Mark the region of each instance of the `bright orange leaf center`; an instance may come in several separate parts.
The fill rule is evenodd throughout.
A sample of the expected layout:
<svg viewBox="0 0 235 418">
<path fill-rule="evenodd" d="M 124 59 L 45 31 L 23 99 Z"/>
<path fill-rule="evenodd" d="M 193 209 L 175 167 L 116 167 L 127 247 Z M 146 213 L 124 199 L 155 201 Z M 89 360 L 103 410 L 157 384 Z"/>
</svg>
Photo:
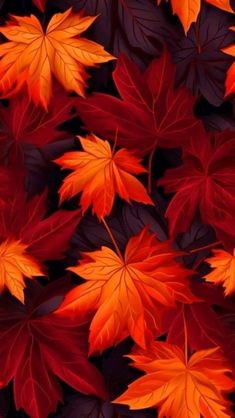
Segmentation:
<svg viewBox="0 0 235 418">
<path fill-rule="evenodd" d="M 27 278 L 31 279 L 35 276 L 42 276 L 44 275 L 38 262 L 31 257 L 27 252 L 27 246 L 18 240 L 13 240 L 7 239 L 0 244 L 0 293 L 6 288 L 10 291 L 11 294 L 24 303 L 24 289 L 25 287 L 24 278 Z"/>
<path fill-rule="evenodd" d="M 79 95 L 84 96 L 84 89 L 86 85 L 87 74 L 85 68 L 114 59 L 110 54 L 105 51 L 103 47 L 96 43 L 80 37 L 81 33 L 88 29 L 96 18 L 88 16 L 84 17 L 82 13 L 73 13 L 71 8 L 63 13 L 58 13 L 53 16 L 44 32 L 40 22 L 35 15 L 22 17 L 18 16 L 12 16 L 13 20 L 9 22 L 6 26 L 0 27 L 0 32 L 10 41 L 0 45 L 0 90 L 3 96 L 7 96 L 20 90 L 26 81 L 29 93 L 36 105 L 40 103 L 45 107 L 46 111 L 52 94 L 52 73 L 67 91 L 74 91 Z"/>
</svg>

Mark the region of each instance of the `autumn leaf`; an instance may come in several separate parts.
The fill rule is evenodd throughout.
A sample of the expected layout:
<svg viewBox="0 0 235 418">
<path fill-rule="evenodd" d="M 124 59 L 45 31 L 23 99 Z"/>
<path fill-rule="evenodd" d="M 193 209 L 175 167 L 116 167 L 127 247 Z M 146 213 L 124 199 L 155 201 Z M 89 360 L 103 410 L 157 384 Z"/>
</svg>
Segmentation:
<svg viewBox="0 0 235 418">
<path fill-rule="evenodd" d="M 119 342 L 129 334 L 140 346 L 145 347 L 154 336 L 155 331 L 159 324 L 162 306 L 174 306 L 176 299 L 190 304 L 194 298 L 188 286 L 188 278 L 192 275 L 191 271 L 184 268 L 174 259 L 181 254 L 171 249 L 169 241 L 159 242 L 154 235 L 144 228 L 139 234 L 131 238 L 126 247 L 124 259 L 107 247 L 103 247 L 99 250 L 83 254 L 83 258 L 78 266 L 69 268 L 73 272 L 82 277 L 86 282 L 77 287 L 66 295 L 65 299 L 57 313 L 61 316 L 65 315 L 72 316 L 87 314 L 91 313 L 95 314 L 92 320 L 90 328 L 90 353 L 99 352 L 110 346 Z"/>
<path fill-rule="evenodd" d="M 224 101 L 226 72 L 232 63 L 232 57 L 224 54 L 221 49 L 231 44 L 234 40 L 234 34 L 228 29 L 231 24 L 231 15 L 227 13 L 223 13 L 217 8 L 204 5 L 201 9 L 200 16 L 196 23 L 191 25 L 190 29 L 186 36 L 182 31 L 179 40 L 178 37 L 173 37 L 172 57 L 177 69 L 176 81 L 177 85 L 185 85 L 197 98 L 201 93 L 209 103 L 215 106 L 220 106 Z"/>
<path fill-rule="evenodd" d="M 94 395 L 104 399 L 107 395 L 102 377 L 98 371 L 87 359 L 87 326 L 78 318 L 74 320 L 63 318 L 56 318 L 53 311 L 59 306 L 64 294 L 68 289 L 67 285 L 59 280 L 44 287 L 35 281 L 30 281 L 26 291 L 25 306 L 8 294 L 4 294 L 1 298 L 0 303 L 0 369 L 1 388 L 7 386 L 12 380 L 16 410 L 23 409 L 32 418 L 47 418 L 51 412 L 55 412 L 57 408 L 57 403 L 63 399 L 62 391 L 59 379 L 83 394 Z"/>
<path fill-rule="evenodd" d="M 46 192 L 29 200 L 23 188 L 24 180 L 24 173 L 18 171 L 4 170 L 5 174 L 8 173 L 8 182 L 3 189 L 3 194 L 5 194 L 5 200 L 0 208 L 0 218 L 1 218 L 0 231 L 0 293 L 6 288 L 18 299 L 24 303 L 24 291 L 25 287 L 24 278 L 32 279 L 34 277 L 42 276 L 46 274 L 46 269 L 42 264 L 49 259 L 54 260 L 63 259 L 74 231 L 80 220 L 80 211 L 70 211 L 60 210 L 49 215 L 47 213 L 46 201 L 47 197 Z"/>
<path fill-rule="evenodd" d="M 125 393 L 115 400 L 115 402 L 129 405 L 131 409 L 136 409 L 154 407 L 158 407 L 158 418 L 199 418 L 202 416 L 206 418 L 216 417 L 225 418 L 231 418 L 230 403 L 224 395 L 235 388 L 235 382 L 229 374 L 231 371 L 226 361 L 218 348 L 207 349 L 196 352 L 187 360 L 182 350 L 176 346 L 160 342 L 154 342 L 150 350 L 145 350 L 137 349 L 134 354 L 129 356 L 134 362 L 134 366 L 139 369 L 144 371 L 146 374 L 131 384 Z"/>
<path fill-rule="evenodd" d="M 30 145 L 37 147 L 41 147 L 53 141 L 68 138 L 68 134 L 63 130 L 58 130 L 59 126 L 71 118 L 71 111 L 74 104 L 74 98 L 68 96 L 66 92 L 59 86 L 55 86 L 52 99 L 46 113 L 42 107 L 36 107 L 29 97 L 26 88 L 19 94 L 11 98 L 8 108 L 1 104 L 0 105 L 1 131 L 0 134 L 0 154 L 3 162 L 8 162 L 13 160 L 15 164 L 25 163 L 25 159 L 26 147 Z"/>
<path fill-rule="evenodd" d="M 234 13 L 234 11 L 232 7 L 231 6 L 231 0 L 206 0 L 207 2 L 208 3 L 222 10 L 232 13 Z"/>
<path fill-rule="evenodd" d="M 58 210 L 48 215 L 47 206 L 47 192 L 29 199 L 23 187 L 24 182 L 24 178 L 19 171 L 13 172 L 13 179 L 9 180 L 8 189 L 5 189 L 6 201 L 0 210 L 1 223 L 0 226 L 0 238 L 2 242 L 11 239 L 18 241 L 27 246 L 27 253 L 39 262 L 42 263 L 48 259 L 53 260 L 64 259 L 66 250 L 69 248 L 69 242 L 80 220 L 81 216 L 80 210 L 75 210 L 71 211 L 65 210 Z M 11 170 L 8 171 L 10 177 Z"/>
<path fill-rule="evenodd" d="M 50 21 L 48 25 L 45 34 L 37 17 L 33 15 L 29 17 L 12 16 L 12 20 L 8 22 L 6 26 L 0 27 L 0 32 L 10 41 L 0 45 L 0 89 L 2 96 L 6 97 L 22 88 L 23 84 L 27 83 L 28 91 L 30 96 L 37 106 L 40 102 L 47 111 L 52 94 L 52 73 L 67 91 L 73 91 L 80 95 L 84 96 L 84 88 L 86 85 L 87 74 L 85 70 L 86 67 L 92 67 L 99 63 L 107 62 L 114 58 L 104 50 L 102 46 L 79 36 L 83 32 L 92 24 L 96 17 L 84 17 L 82 13 L 73 13 L 71 8 L 66 11 L 67 12 L 55 14 Z"/>
<path fill-rule="evenodd" d="M 177 0 L 173 0 L 171 1 L 173 13 L 176 14 L 179 18 L 183 26 L 185 33 L 187 33 L 190 27 L 193 22 L 196 22 L 198 15 L 200 11 L 201 4 L 201 0 L 185 0 L 181 1 Z M 158 4 L 160 4 L 162 0 L 157 0 Z"/>
<path fill-rule="evenodd" d="M 64 169 L 69 169 L 74 171 L 66 177 L 59 191 L 61 202 L 82 192 L 80 201 L 83 213 L 92 205 L 94 213 L 101 219 L 110 214 L 113 206 L 115 194 L 116 193 L 123 199 L 129 202 L 132 200 L 148 204 L 153 204 L 144 187 L 132 174 L 140 174 L 146 172 L 145 168 L 140 164 L 140 160 L 132 153 L 124 149 L 113 152 L 108 142 L 101 139 L 94 135 L 90 135 L 85 138 L 79 137 L 82 147 L 84 151 L 73 151 L 65 154 L 54 162 L 58 164 Z"/>
<path fill-rule="evenodd" d="M 115 405 L 108 401 L 101 402 L 100 399 L 90 396 L 90 397 L 82 395 L 77 394 L 75 395 L 66 397 L 64 405 L 60 409 L 59 413 L 54 418 L 117 418 L 156 418 L 152 411 L 147 410 L 141 411 L 130 411 L 128 407 L 121 405 Z"/>
<path fill-rule="evenodd" d="M 201 0 L 171 0 L 173 12 L 175 14 L 178 16 L 183 26 L 185 33 L 187 33 L 192 23 L 197 21 L 198 16 L 201 8 Z M 210 4 L 223 10 L 231 13 L 235 13 L 230 5 L 230 0 L 205 0 Z M 160 4 L 162 0 L 157 0 L 158 4 Z"/>
<path fill-rule="evenodd" d="M 230 301 L 224 299 L 224 295 L 220 288 L 216 287 L 211 283 L 207 283 L 204 281 L 192 281 L 191 288 L 198 300 L 190 304 L 177 303 L 176 308 L 166 309 L 163 318 L 162 325 L 162 329 L 157 333 L 156 338 L 166 336 L 166 341 L 183 349 L 185 348 L 185 330 L 187 333 L 187 338 L 188 350 L 192 353 L 195 351 L 207 349 L 214 347 L 220 347 L 227 359 L 229 357 L 228 348 L 231 343 L 231 337 L 228 333 L 225 325 L 223 316 L 225 311 L 232 308 L 232 302 L 229 306 Z"/>
<path fill-rule="evenodd" d="M 235 91 L 235 63 L 233 63 L 230 67 L 227 72 L 227 75 L 225 85 L 226 90 L 225 94 L 226 96 L 234 93 Z M 233 57 L 235 57 L 235 48 L 234 44 L 232 44 L 222 49 L 223 52 Z M 229 28 L 233 31 L 235 31 L 235 26 L 233 26 Z"/>
<path fill-rule="evenodd" d="M 113 76 L 114 81 L 122 100 L 113 96 L 101 93 L 94 93 L 85 99 L 77 97 L 76 106 L 78 114 L 85 123 L 88 129 L 109 139 L 115 140 L 118 128 L 117 144 L 128 149 L 133 150 L 140 156 L 152 152 L 158 147 L 169 148 L 187 144 L 192 136 L 199 137 L 202 133 L 202 124 L 195 116 L 193 111 L 195 100 L 191 94 L 185 87 L 175 88 L 175 68 L 165 48 L 160 58 L 153 60 L 145 72 L 141 72 L 140 68 L 123 54 L 120 54 Z"/>
<path fill-rule="evenodd" d="M 163 327 L 160 334 L 159 332 L 156 337 L 159 337 L 167 334 L 166 340 L 168 343 L 176 345 L 184 349 L 185 345 L 185 330 L 187 330 L 187 341 L 190 352 L 219 346 L 223 351 L 227 359 L 228 351 L 228 346 L 230 343 L 230 337 L 227 332 L 221 313 L 216 307 L 220 306 L 222 310 L 227 301 L 224 301 L 223 293 L 217 288 L 210 283 L 202 282 L 192 282 L 192 292 L 198 297 L 198 301 L 186 305 L 181 303 L 177 303 L 177 307 L 172 309 L 167 309 L 164 315 L 163 322 Z"/>
<path fill-rule="evenodd" d="M 11 294 L 24 303 L 24 290 L 25 286 L 24 279 L 25 277 L 31 279 L 36 276 L 43 276 L 44 274 L 41 267 L 39 263 L 35 260 L 26 252 L 27 246 L 19 241 L 7 240 L 0 244 L 0 292 L 2 293 L 5 287 L 9 290 Z"/>
<path fill-rule="evenodd" d="M 92 26 L 92 38 L 106 47 L 116 56 L 123 52 L 134 61 L 142 66 L 150 59 L 160 55 L 163 43 L 171 40 L 173 36 L 173 29 L 168 23 L 165 15 L 161 8 L 156 7 L 155 0 L 121 0 L 123 1 L 98 0 L 94 2 L 94 0 L 50 0 L 63 10 L 72 5 L 77 9 L 84 9 L 87 15 L 98 15 L 99 17 Z M 104 78 L 99 77 L 103 85 Z"/>
<path fill-rule="evenodd" d="M 181 305 L 177 306 L 177 309 L 173 309 L 172 311 L 168 310 L 165 315 L 164 320 L 168 320 L 169 326 L 167 330 L 167 342 L 178 345 L 184 349 L 184 324 L 186 324 L 188 335 L 188 345 L 192 350 L 196 350 L 210 348 L 213 346 L 219 346 L 224 349 L 226 348 L 227 340 L 227 333 L 223 325 L 222 320 L 216 312 L 211 306 L 214 302 L 212 293 L 211 299 L 211 303 L 202 301 L 202 302 L 195 303 L 188 305 Z M 166 333 L 165 329 L 164 335 Z"/>
<path fill-rule="evenodd" d="M 219 249 L 217 250 L 212 250 L 213 256 L 205 260 L 210 265 L 213 270 L 208 275 L 204 276 L 205 280 L 209 282 L 213 282 L 214 284 L 218 285 L 222 284 L 225 290 L 225 296 L 229 296 L 235 292 L 235 251 L 231 254 L 224 250 Z"/>
<path fill-rule="evenodd" d="M 183 155 L 183 164 L 176 168 L 167 170 L 158 184 L 164 187 L 167 193 L 176 192 L 169 205 L 166 212 L 166 216 L 169 220 L 171 234 L 174 236 L 181 232 L 186 232 L 199 208 L 201 216 L 203 222 L 212 226 L 220 238 L 220 229 L 224 229 L 224 221 L 226 214 L 233 215 L 235 208 L 234 192 L 235 188 L 234 166 L 235 158 L 235 141 L 233 132 L 225 131 L 224 132 L 210 135 L 193 142 L 189 148 L 184 150 Z M 227 226 L 228 233 L 233 238 L 233 218 Z M 225 239 L 225 244 L 229 240 Z"/>
</svg>

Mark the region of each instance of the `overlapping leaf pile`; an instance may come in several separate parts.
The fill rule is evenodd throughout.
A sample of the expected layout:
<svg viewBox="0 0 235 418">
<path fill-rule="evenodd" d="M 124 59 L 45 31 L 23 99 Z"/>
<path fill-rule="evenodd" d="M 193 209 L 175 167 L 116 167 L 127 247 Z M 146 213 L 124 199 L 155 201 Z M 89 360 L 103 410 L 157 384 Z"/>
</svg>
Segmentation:
<svg viewBox="0 0 235 418">
<path fill-rule="evenodd" d="M 235 69 L 234 4 L 228 0 L 26 0 L 19 1 L 3 0 L 0 4 L 1 11 L 0 34 L 0 363 L 0 417 L 61 418 L 228 418 L 235 416 L 235 297 L 235 130 L 234 111 Z"/>
</svg>

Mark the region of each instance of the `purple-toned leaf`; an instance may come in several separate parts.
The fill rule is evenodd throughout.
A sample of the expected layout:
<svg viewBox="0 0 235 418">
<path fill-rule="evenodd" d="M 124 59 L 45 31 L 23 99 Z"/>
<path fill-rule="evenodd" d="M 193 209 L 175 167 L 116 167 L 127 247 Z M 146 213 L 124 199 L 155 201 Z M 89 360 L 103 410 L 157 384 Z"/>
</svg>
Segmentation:
<svg viewBox="0 0 235 418">
<path fill-rule="evenodd" d="M 12 162 L 12 164 L 19 166 L 24 164 L 25 152 L 30 145 L 40 148 L 47 144 L 61 139 L 65 139 L 68 135 L 66 132 L 59 128 L 64 122 L 72 118 L 72 111 L 74 103 L 74 98 L 70 97 L 63 89 L 56 84 L 54 88 L 52 100 L 50 104 L 48 112 L 46 112 L 40 107 L 35 106 L 28 96 L 26 89 L 23 90 L 21 94 L 15 96 L 10 99 L 8 107 L 0 103 L 0 121 L 1 125 L 0 134 L 0 161 L 5 163 Z"/>
<path fill-rule="evenodd" d="M 155 418 L 156 414 L 150 410 L 146 411 L 137 411 L 129 410 L 128 407 L 112 404 L 109 401 L 103 402 L 94 397 L 91 397 L 79 395 L 75 395 L 69 397 L 64 407 L 60 408 L 59 412 L 54 418 L 117 418 Z"/>
<path fill-rule="evenodd" d="M 116 204 L 111 215 L 106 219 L 115 237 L 120 248 L 124 249 L 127 242 L 130 237 L 136 234 L 146 225 L 148 225 L 150 230 L 155 233 L 160 240 L 164 240 L 167 239 L 167 227 L 164 215 L 165 202 L 156 191 L 152 197 L 152 198 L 156 203 L 156 207 L 149 207 L 145 205 L 137 204 Z M 112 243 L 108 234 L 102 223 L 94 216 L 89 213 L 80 221 L 78 232 L 73 237 L 72 241 L 73 251 L 72 255 L 76 258 L 78 257 L 80 252 L 94 250 L 101 247 L 102 245 L 112 247 Z"/>
<path fill-rule="evenodd" d="M 152 57 L 156 57 L 160 53 L 162 44 L 167 40 L 171 39 L 172 35 L 172 29 L 168 24 L 160 8 L 156 6 L 155 0 L 95 0 L 54 0 L 55 4 L 64 9 L 70 5 L 74 6 L 75 10 L 85 9 L 87 15 L 99 15 L 91 30 L 92 39 L 102 44 L 116 56 L 121 52 L 125 52 L 128 56 L 142 65 Z"/>
<path fill-rule="evenodd" d="M 32 146 L 28 146 L 24 148 L 24 164 L 27 170 L 26 179 L 27 190 L 29 195 L 34 195 L 41 192 L 48 184 L 50 188 L 56 189 L 58 181 L 56 174 L 59 171 L 55 164 L 51 162 L 67 151 L 71 151 L 76 148 L 74 139 L 67 139 L 61 140 L 48 144 L 41 148 L 36 148 Z"/>
<path fill-rule="evenodd" d="M 220 50 L 234 41 L 234 34 L 229 31 L 229 26 L 231 26 L 231 16 L 213 7 L 204 5 L 196 23 L 193 24 L 186 37 L 182 34 L 181 39 L 175 38 L 175 45 L 172 49 L 173 59 L 177 66 L 177 80 L 179 84 L 184 84 L 192 91 L 194 95 L 198 95 L 202 94 L 211 104 L 218 106 L 222 103 L 224 96 L 224 85 L 226 72 L 232 61 L 230 56 Z"/>
<path fill-rule="evenodd" d="M 191 226 L 187 232 L 183 234 L 177 239 L 177 243 L 180 249 L 189 252 L 193 250 L 201 249 L 200 248 L 216 241 L 215 231 L 209 226 L 202 223 L 198 215 L 194 220 Z M 210 250 L 206 249 L 208 250 L 197 251 L 188 256 L 184 257 L 184 263 L 189 266 L 197 268 L 195 267 L 200 264 L 200 260 L 203 261 L 206 256 L 210 254 Z"/>
</svg>

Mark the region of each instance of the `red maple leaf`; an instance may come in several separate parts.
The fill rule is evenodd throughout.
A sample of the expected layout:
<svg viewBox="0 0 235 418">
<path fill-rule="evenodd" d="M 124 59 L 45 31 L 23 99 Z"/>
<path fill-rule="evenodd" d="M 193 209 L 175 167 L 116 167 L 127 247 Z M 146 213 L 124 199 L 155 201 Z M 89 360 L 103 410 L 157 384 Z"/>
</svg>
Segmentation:
<svg viewBox="0 0 235 418">
<path fill-rule="evenodd" d="M 6 386 L 12 379 L 16 409 L 23 408 L 31 418 L 47 418 L 50 412 L 55 412 L 58 401 L 62 401 L 62 391 L 57 377 L 83 394 L 94 394 L 105 399 L 106 394 L 102 377 L 93 365 L 87 361 L 87 333 L 86 326 L 78 319 L 74 320 L 54 317 L 53 312 L 61 302 L 66 289 L 59 280 L 43 288 L 36 282 L 31 282 L 26 291 L 26 304 L 23 305 L 7 293 L 0 299 L 0 373 L 1 387 Z"/>
<path fill-rule="evenodd" d="M 163 326 L 161 331 L 156 335 L 159 336 L 167 334 L 166 342 L 174 344 L 184 349 L 185 345 L 185 329 L 187 332 L 187 338 L 188 346 L 191 352 L 219 346 L 223 351 L 231 364 L 231 360 L 228 348 L 231 343 L 231 337 L 226 328 L 223 317 L 223 312 L 226 312 L 226 317 L 233 312 L 233 303 L 224 300 L 223 293 L 220 289 L 216 288 L 211 284 L 203 282 L 193 282 L 192 289 L 198 300 L 189 305 L 187 304 L 178 303 L 176 308 L 166 310 L 163 316 Z M 217 310 L 213 307 L 217 305 Z"/>
<path fill-rule="evenodd" d="M 57 260 L 65 257 L 65 252 L 68 248 L 71 237 L 76 227 L 80 220 L 80 210 L 73 211 L 59 210 L 47 216 L 47 209 L 46 205 L 47 197 L 46 192 L 29 200 L 22 186 L 24 177 L 20 171 L 13 172 L 9 171 L 9 181 L 8 188 L 5 192 L 5 199 L 3 204 L 0 208 L 1 225 L 0 226 L 0 245 L 1 251 L 0 264 L 1 272 L 5 274 L 5 280 L 5 284 L 18 299 L 24 301 L 23 289 L 22 276 L 30 278 L 33 276 L 39 276 L 45 270 L 41 264 L 47 260 Z M 14 258 L 11 265 L 10 258 L 10 254 Z M 1 290 L 3 290 L 4 283 L 1 283 Z"/>
<path fill-rule="evenodd" d="M 192 291 L 199 300 L 189 304 L 178 303 L 176 308 L 165 310 L 162 315 L 163 320 L 161 329 L 156 335 L 156 337 L 166 336 L 166 341 L 171 344 L 178 345 L 181 349 L 185 349 L 185 332 L 187 335 L 187 342 L 190 353 L 200 350 L 208 349 L 212 347 L 220 347 L 225 357 L 235 372 L 234 351 L 235 334 L 234 331 L 234 302 L 232 299 L 224 298 L 223 290 L 214 286 L 212 283 L 192 281 Z"/>
<path fill-rule="evenodd" d="M 11 98 L 8 108 L 0 104 L 1 131 L 0 134 L 0 149 L 1 159 L 6 159 L 9 155 L 18 166 L 23 160 L 23 154 L 24 148 L 28 145 L 32 145 L 37 147 L 41 147 L 53 141 L 67 138 L 66 132 L 62 130 L 58 130 L 59 125 L 71 118 L 71 111 L 74 103 L 74 99 L 68 96 L 60 86 L 54 89 L 52 101 L 49 106 L 48 112 L 46 112 L 40 107 L 36 107 L 29 97 L 25 88 L 21 94 Z"/>
<path fill-rule="evenodd" d="M 76 107 L 79 115 L 85 123 L 88 129 L 109 139 L 114 139 L 118 129 L 118 145 L 135 150 L 140 155 L 145 154 L 159 146 L 164 147 L 177 147 L 188 142 L 193 135 L 201 135 L 202 126 L 200 121 L 195 117 L 193 111 L 195 100 L 187 89 L 183 87 L 174 89 L 175 75 L 175 68 L 167 51 L 165 50 L 160 58 L 153 61 L 143 74 L 138 66 L 123 54 L 120 55 L 113 77 L 115 83 L 122 100 L 113 96 L 99 93 L 94 93 L 85 99 L 78 98 Z"/>
<path fill-rule="evenodd" d="M 193 141 L 190 148 L 186 149 L 183 154 L 183 164 L 176 168 L 168 170 L 158 184 L 164 186 L 166 192 L 169 193 L 175 192 L 166 212 L 166 216 L 169 220 L 171 236 L 175 236 L 179 233 L 184 232 L 188 229 L 198 208 L 203 222 L 212 226 L 215 230 L 220 239 L 224 240 L 226 245 L 230 242 L 225 236 L 225 231 L 234 241 L 234 232 L 235 224 L 234 220 L 235 206 L 235 176 L 234 172 L 235 154 L 235 141 L 233 132 L 227 131 Z M 230 222 L 227 226 L 224 233 L 225 222 L 225 218 L 230 218 Z"/>
</svg>

